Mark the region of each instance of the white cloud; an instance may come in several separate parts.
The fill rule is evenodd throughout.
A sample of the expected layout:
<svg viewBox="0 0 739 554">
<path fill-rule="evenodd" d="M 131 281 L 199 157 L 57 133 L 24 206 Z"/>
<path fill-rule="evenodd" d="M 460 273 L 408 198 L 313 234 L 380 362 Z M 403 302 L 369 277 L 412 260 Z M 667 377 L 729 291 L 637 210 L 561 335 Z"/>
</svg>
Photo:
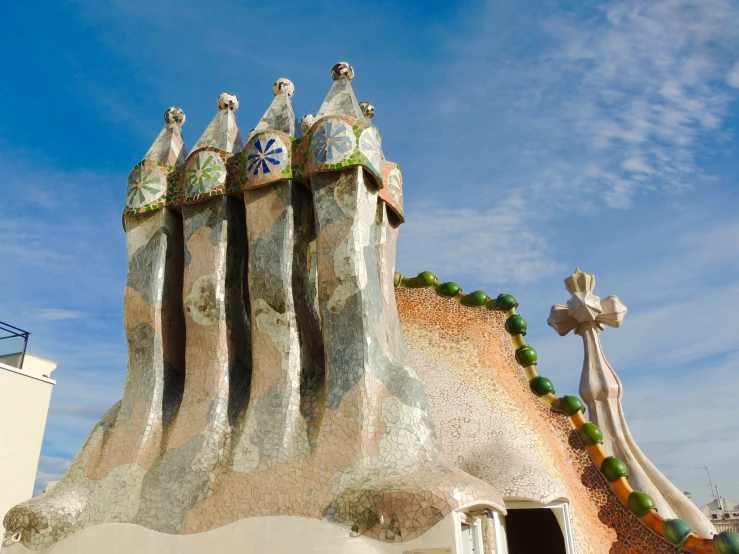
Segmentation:
<svg viewBox="0 0 739 554">
<path fill-rule="evenodd" d="M 726 80 L 727 84 L 735 88 L 739 88 L 739 62 L 736 62 L 726 74 Z"/>
<path fill-rule="evenodd" d="M 633 173 L 642 173 L 649 174 L 654 172 L 653 168 L 651 167 L 645 159 L 637 157 L 630 157 L 622 162 L 622 168 L 627 171 Z"/>
<path fill-rule="evenodd" d="M 608 187 L 604 196 L 607 203 L 613 208 L 617 208 L 626 209 L 631 207 L 634 195 L 639 186 L 639 182 L 635 179 L 617 179 L 608 183 Z"/>
</svg>

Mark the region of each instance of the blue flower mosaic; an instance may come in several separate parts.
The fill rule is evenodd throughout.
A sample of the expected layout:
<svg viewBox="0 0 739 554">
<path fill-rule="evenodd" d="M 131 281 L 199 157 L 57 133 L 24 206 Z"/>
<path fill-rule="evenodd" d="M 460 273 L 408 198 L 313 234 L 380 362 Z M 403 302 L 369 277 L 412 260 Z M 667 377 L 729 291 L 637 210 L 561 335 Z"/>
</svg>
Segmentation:
<svg viewBox="0 0 739 554">
<path fill-rule="evenodd" d="M 340 120 L 329 120 L 320 124 L 313 135 L 311 142 L 311 151 L 315 164 L 321 164 L 336 163 L 344 160 L 350 157 L 356 146 L 356 139 L 350 126 Z"/>
<path fill-rule="evenodd" d="M 281 139 L 275 135 L 269 134 L 264 134 L 258 138 L 251 146 L 247 155 L 247 172 L 249 177 L 258 177 L 276 173 L 278 174 L 286 168 L 288 155 L 287 148 Z"/>
</svg>

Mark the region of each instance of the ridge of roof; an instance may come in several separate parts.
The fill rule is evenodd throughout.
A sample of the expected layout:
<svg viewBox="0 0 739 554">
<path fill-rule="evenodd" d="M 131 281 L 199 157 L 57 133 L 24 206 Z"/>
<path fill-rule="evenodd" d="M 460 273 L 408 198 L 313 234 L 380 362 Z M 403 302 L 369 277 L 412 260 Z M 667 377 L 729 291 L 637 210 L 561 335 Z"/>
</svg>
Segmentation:
<svg viewBox="0 0 739 554">
<path fill-rule="evenodd" d="M 519 305 L 517 300 L 512 295 L 503 293 L 494 298 L 480 290 L 466 294 L 456 282 L 440 282 L 435 274 L 424 270 L 415 277 L 408 277 L 396 272 L 394 276 L 394 288 L 419 288 L 430 289 L 436 293 L 464 306 L 503 312 L 506 319 L 505 328 L 509 335 L 515 351 L 515 357 L 529 383 L 530 388 L 543 404 L 552 409 L 566 414 L 595 466 L 607 479 L 611 488 L 626 508 L 648 528 L 671 544 L 694 554 L 732 554 L 739 551 L 739 532 L 725 531 L 710 539 L 699 537 L 687 521 L 680 519 L 664 519 L 657 512 L 654 501 L 647 493 L 632 488 L 628 481 L 628 470 L 624 462 L 613 456 L 608 456 L 603 446 L 603 435 L 598 426 L 586 419 L 584 402 L 577 396 L 556 396 L 552 381 L 537 372 L 538 357 L 536 351 L 524 341 L 528 323 L 516 311 Z"/>
</svg>

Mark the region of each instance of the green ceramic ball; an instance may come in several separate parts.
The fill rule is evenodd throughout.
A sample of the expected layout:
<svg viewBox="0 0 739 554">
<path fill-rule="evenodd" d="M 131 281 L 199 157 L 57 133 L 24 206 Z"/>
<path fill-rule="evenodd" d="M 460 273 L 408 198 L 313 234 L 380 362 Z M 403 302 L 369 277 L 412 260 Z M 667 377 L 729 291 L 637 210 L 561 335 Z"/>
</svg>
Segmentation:
<svg viewBox="0 0 739 554">
<path fill-rule="evenodd" d="M 417 277 L 417 281 L 420 286 L 426 287 L 430 287 L 438 282 L 437 277 L 432 272 L 428 271 L 420 272 Z"/>
<path fill-rule="evenodd" d="M 511 295 L 507 294 L 500 294 L 496 300 L 496 308 L 506 312 L 519 306 L 515 298 Z"/>
<path fill-rule="evenodd" d="M 524 336 L 526 335 L 527 327 L 527 323 L 523 317 L 518 314 L 514 314 L 506 320 L 506 329 L 509 334 L 513 335 L 520 334 Z"/>
<path fill-rule="evenodd" d="M 533 378 L 529 383 L 531 389 L 536 395 L 540 397 L 555 391 L 553 384 L 548 378 L 542 376 L 538 376 Z"/>
<path fill-rule="evenodd" d="M 651 510 L 656 508 L 655 503 L 651 496 L 644 492 L 635 490 L 630 493 L 627 502 L 627 507 L 632 513 L 638 517 L 643 517 Z"/>
<path fill-rule="evenodd" d="M 537 354 L 534 348 L 529 345 L 524 345 L 516 350 L 516 359 L 521 366 L 525 367 L 537 364 Z"/>
<path fill-rule="evenodd" d="M 441 294 L 450 298 L 456 296 L 460 292 L 461 288 L 457 283 L 451 282 L 447 282 L 442 284 L 441 289 Z"/>
</svg>

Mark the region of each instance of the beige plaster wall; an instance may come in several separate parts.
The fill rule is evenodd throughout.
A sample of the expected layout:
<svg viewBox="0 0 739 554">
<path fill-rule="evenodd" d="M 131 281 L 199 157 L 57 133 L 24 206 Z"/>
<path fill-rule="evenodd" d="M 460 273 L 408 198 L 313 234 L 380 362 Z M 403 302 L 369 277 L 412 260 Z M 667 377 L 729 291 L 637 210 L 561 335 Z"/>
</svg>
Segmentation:
<svg viewBox="0 0 739 554">
<path fill-rule="evenodd" d="M 43 377 L 50 378 L 52 372 L 56 369 L 57 365 L 55 362 L 27 353 L 26 352 L 22 367 L 22 373 L 37 377 Z"/>
<path fill-rule="evenodd" d="M 82 552 L 116 554 L 198 554 L 204 553 L 233 554 L 403 554 L 418 550 L 451 548 L 451 554 L 458 554 L 456 530 L 459 525 L 457 513 L 453 512 L 419 538 L 401 543 L 383 543 L 360 535 L 356 536 L 341 527 L 319 520 L 294 516 L 280 516 L 250 517 L 210 531 L 188 535 L 174 535 L 156 532 L 134 524 L 103 524 L 87 528 L 43 550 L 43 554 L 77 554 Z M 7 538 L 1 554 L 29 554 L 33 552 L 18 544 L 11 544 Z"/>
<path fill-rule="evenodd" d="M 40 454 L 52 388 L 56 382 L 47 377 L 57 364 L 27 354 L 23 370 L 0 364 L 0 533 L 6 532 L 2 525 L 2 520 L 9 509 L 32 496 L 35 478 Z"/>
</svg>

